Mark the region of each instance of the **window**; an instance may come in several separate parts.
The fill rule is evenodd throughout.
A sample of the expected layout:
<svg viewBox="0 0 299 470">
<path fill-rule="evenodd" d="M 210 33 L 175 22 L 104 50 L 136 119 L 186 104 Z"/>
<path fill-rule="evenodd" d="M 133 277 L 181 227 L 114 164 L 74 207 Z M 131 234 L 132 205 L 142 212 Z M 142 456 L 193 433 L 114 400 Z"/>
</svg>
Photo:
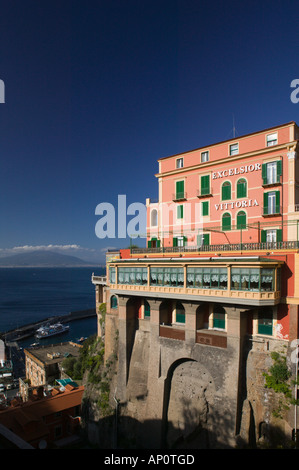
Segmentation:
<svg viewBox="0 0 299 470">
<path fill-rule="evenodd" d="M 177 302 L 176 305 L 176 313 L 175 322 L 178 323 L 185 323 L 185 310 L 183 306 L 180 302 Z"/>
<path fill-rule="evenodd" d="M 118 306 L 117 298 L 116 296 L 112 296 L 110 300 L 110 305 L 112 309 L 116 309 Z"/>
<path fill-rule="evenodd" d="M 265 230 L 262 230 L 261 233 L 261 242 L 274 243 L 282 241 L 282 230 L 280 229 L 269 229 Z"/>
<path fill-rule="evenodd" d="M 214 306 L 213 317 L 213 328 L 215 329 L 219 329 L 224 330 L 225 328 L 225 312 L 224 308 L 220 306 L 216 306 L 215 308 Z"/>
<path fill-rule="evenodd" d="M 147 268 L 145 267 L 119 267 L 118 270 L 118 284 L 139 285 L 143 285 L 147 284 Z"/>
<path fill-rule="evenodd" d="M 183 236 L 178 236 L 180 237 L 174 237 L 173 240 L 173 247 L 180 247 L 185 246 L 186 242 L 187 242 L 187 238 Z"/>
<path fill-rule="evenodd" d="M 180 158 L 176 160 L 176 166 L 177 170 L 179 168 L 183 168 L 184 164 L 183 158 Z"/>
<path fill-rule="evenodd" d="M 274 191 L 272 192 L 268 192 L 264 193 L 264 210 L 263 215 L 272 215 L 279 214 L 280 212 L 280 191 Z"/>
<path fill-rule="evenodd" d="M 197 244 L 199 247 L 206 246 L 210 245 L 210 235 L 209 233 L 205 233 L 197 236 Z"/>
<path fill-rule="evenodd" d="M 239 153 L 239 144 L 237 143 L 233 144 L 231 144 L 229 148 L 230 154 L 230 156 L 235 155 Z"/>
<path fill-rule="evenodd" d="M 262 165 L 262 172 L 263 184 L 265 185 L 276 184 L 280 182 L 280 178 L 282 174 L 282 161 L 280 160 L 278 161 L 266 163 Z"/>
<path fill-rule="evenodd" d="M 245 290 L 258 291 L 274 291 L 275 270 L 271 268 L 231 268 L 231 289 L 234 290 L 247 291 Z"/>
<path fill-rule="evenodd" d="M 223 183 L 222 188 L 222 200 L 230 200 L 231 198 L 231 183 L 228 181 L 227 181 Z"/>
<path fill-rule="evenodd" d="M 178 205 L 177 208 L 177 219 L 183 219 L 184 210 L 184 206 L 182 205 Z"/>
<path fill-rule="evenodd" d="M 150 306 L 147 300 L 144 300 L 144 318 L 149 318 L 150 316 Z"/>
<path fill-rule="evenodd" d="M 277 133 L 275 133 L 267 135 L 267 147 L 274 146 L 272 145 L 277 145 Z"/>
<path fill-rule="evenodd" d="M 210 193 L 210 175 L 204 175 L 206 176 L 201 176 L 201 195 L 209 195 Z"/>
<path fill-rule="evenodd" d="M 177 181 L 176 184 L 176 199 L 183 199 L 185 196 L 184 184 L 184 180 L 180 181 Z"/>
<path fill-rule="evenodd" d="M 246 227 L 246 215 L 245 211 L 239 211 L 237 214 L 237 229 L 245 229 Z"/>
<path fill-rule="evenodd" d="M 219 268 L 187 267 L 187 287 L 192 288 L 203 288 L 208 289 L 212 288 L 223 289 L 227 289 L 227 268 Z"/>
<path fill-rule="evenodd" d="M 149 240 L 148 241 L 148 248 L 155 248 L 160 247 L 160 240 L 155 237 L 153 237 Z"/>
<path fill-rule="evenodd" d="M 201 212 L 202 216 L 208 216 L 209 214 L 209 201 L 203 201 L 202 203 Z"/>
<path fill-rule="evenodd" d="M 237 198 L 242 198 L 247 197 L 247 183 L 246 179 L 242 178 L 237 181 Z"/>
<path fill-rule="evenodd" d="M 109 267 L 109 280 L 111 284 L 115 284 L 116 278 L 115 273 L 116 275 L 116 271 L 114 267 Z"/>
<path fill-rule="evenodd" d="M 178 237 L 177 238 L 177 246 L 182 247 L 185 245 L 185 237 L 181 236 L 180 236 Z"/>
<path fill-rule="evenodd" d="M 231 230 L 231 215 L 228 213 L 224 213 L 222 217 L 222 231 L 226 231 Z"/>
<path fill-rule="evenodd" d="M 150 270 L 150 285 L 155 286 L 183 287 L 184 283 L 184 268 L 160 267 L 152 267 Z"/>
<path fill-rule="evenodd" d="M 272 336 L 273 332 L 273 314 L 272 309 L 266 308 L 264 308 L 260 313 L 259 311 L 258 320 L 258 334 L 267 335 Z"/>
<path fill-rule="evenodd" d="M 158 214 L 156 209 L 153 209 L 151 212 L 151 226 L 157 226 L 158 218 Z"/>
<path fill-rule="evenodd" d="M 209 161 L 209 151 L 204 151 L 206 152 L 202 152 L 201 155 L 201 161 L 202 163 L 205 162 Z"/>
</svg>

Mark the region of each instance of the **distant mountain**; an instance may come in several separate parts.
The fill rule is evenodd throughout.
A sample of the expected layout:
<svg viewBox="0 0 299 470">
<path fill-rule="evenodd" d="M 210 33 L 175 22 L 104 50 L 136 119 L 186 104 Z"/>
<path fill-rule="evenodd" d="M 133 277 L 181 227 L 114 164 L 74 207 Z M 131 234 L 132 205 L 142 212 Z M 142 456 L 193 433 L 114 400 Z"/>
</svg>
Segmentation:
<svg viewBox="0 0 299 470">
<path fill-rule="evenodd" d="M 0 267 L 62 267 L 99 266 L 95 263 L 90 263 L 80 259 L 78 257 L 61 254 L 56 252 L 36 250 L 31 252 L 18 254 L 6 257 L 0 258 Z"/>
</svg>

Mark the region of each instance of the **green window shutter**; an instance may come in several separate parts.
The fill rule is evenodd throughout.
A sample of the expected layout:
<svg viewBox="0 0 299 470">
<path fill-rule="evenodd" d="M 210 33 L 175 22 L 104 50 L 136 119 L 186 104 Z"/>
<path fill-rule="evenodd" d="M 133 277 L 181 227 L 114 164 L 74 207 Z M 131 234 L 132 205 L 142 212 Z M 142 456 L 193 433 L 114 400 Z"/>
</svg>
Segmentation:
<svg viewBox="0 0 299 470">
<path fill-rule="evenodd" d="M 150 317 L 150 306 L 149 304 L 145 299 L 144 304 L 144 317 Z"/>
<path fill-rule="evenodd" d="M 173 238 L 173 247 L 177 247 L 177 238 L 175 238 L 177 237 Z"/>
<path fill-rule="evenodd" d="M 182 219 L 183 217 L 183 205 L 179 205 L 178 207 L 177 205 L 177 217 L 178 219 Z"/>
<path fill-rule="evenodd" d="M 176 184 L 176 198 L 178 199 L 184 197 L 184 181 L 177 181 Z"/>
<path fill-rule="evenodd" d="M 282 240 L 282 229 L 277 229 L 276 234 L 276 240 L 277 242 L 281 242 Z"/>
<path fill-rule="evenodd" d="M 157 247 L 160 247 L 160 240 L 157 240 Z"/>
<path fill-rule="evenodd" d="M 247 197 L 247 183 L 245 179 L 244 179 L 237 181 L 237 198 Z"/>
<path fill-rule="evenodd" d="M 268 213 L 268 193 L 264 193 L 264 210 L 263 212 L 266 216 Z"/>
<path fill-rule="evenodd" d="M 148 243 L 148 248 L 151 248 L 151 240 L 148 240 L 147 245 Z"/>
<path fill-rule="evenodd" d="M 262 174 L 263 184 L 267 184 L 267 164 L 262 164 Z"/>
<path fill-rule="evenodd" d="M 276 195 L 275 198 L 276 214 L 279 214 L 280 212 L 280 191 L 275 191 Z"/>
<path fill-rule="evenodd" d="M 273 331 L 273 316 L 271 312 L 264 311 L 264 312 L 259 315 L 261 315 L 258 320 L 258 334 L 272 335 Z"/>
<path fill-rule="evenodd" d="M 201 177 L 201 195 L 206 195 L 210 194 L 210 179 L 209 175 L 206 175 Z"/>
<path fill-rule="evenodd" d="M 282 175 L 282 161 L 280 160 L 281 161 L 277 161 L 277 181 L 279 184 L 280 180 L 280 176 Z"/>
<path fill-rule="evenodd" d="M 186 246 L 187 244 L 187 238 L 185 235 L 183 238 L 183 246 Z"/>
<path fill-rule="evenodd" d="M 185 323 L 185 314 L 183 313 L 176 313 L 176 322 L 179 323 Z"/>
<path fill-rule="evenodd" d="M 230 214 L 226 213 L 222 216 L 222 230 L 224 231 L 231 230 L 231 218 Z"/>
<path fill-rule="evenodd" d="M 214 313 L 213 318 L 213 326 L 214 328 L 225 329 L 225 314 L 221 313 Z"/>
<path fill-rule="evenodd" d="M 230 200 L 231 198 L 231 185 L 228 181 L 227 183 L 224 183 L 222 187 L 222 200 Z"/>
<path fill-rule="evenodd" d="M 237 215 L 237 229 L 242 229 L 246 228 L 246 213 L 243 211 L 239 211 Z"/>
<path fill-rule="evenodd" d="M 261 241 L 262 243 L 266 242 L 266 230 L 261 230 Z"/>
<path fill-rule="evenodd" d="M 210 234 L 205 233 L 204 235 L 203 233 L 203 245 L 205 245 L 206 246 L 210 244 Z"/>
<path fill-rule="evenodd" d="M 209 214 L 209 201 L 206 201 L 202 202 L 202 216 L 208 216 Z"/>
</svg>

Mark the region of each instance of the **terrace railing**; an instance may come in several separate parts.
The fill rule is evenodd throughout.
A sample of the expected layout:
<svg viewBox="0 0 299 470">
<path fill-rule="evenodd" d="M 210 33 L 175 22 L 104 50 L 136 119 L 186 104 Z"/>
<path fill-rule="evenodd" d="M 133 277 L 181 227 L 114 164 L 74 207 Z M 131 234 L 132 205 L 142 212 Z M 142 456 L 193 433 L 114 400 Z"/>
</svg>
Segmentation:
<svg viewBox="0 0 299 470">
<path fill-rule="evenodd" d="M 247 251 L 252 251 L 263 250 L 269 251 L 274 250 L 295 249 L 299 249 L 299 241 L 279 241 L 277 242 L 244 243 L 222 244 L 207 245 L 195 246 L 187 246 L 144 248 L 132 248 L 131 251 L 132 254 L 142 254 L 173 253 L 204 252 Z"/>
</svg>

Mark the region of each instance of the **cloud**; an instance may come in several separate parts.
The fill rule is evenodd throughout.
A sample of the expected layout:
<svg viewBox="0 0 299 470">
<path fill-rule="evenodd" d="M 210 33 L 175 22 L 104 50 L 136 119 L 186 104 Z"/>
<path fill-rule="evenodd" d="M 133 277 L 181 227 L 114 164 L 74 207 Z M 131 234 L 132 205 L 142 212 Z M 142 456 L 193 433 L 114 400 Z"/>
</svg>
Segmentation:
<svg viewBox="0 0 299 470">
<path fill-rule="evenodd" d="M 14 247 L 10 249 L 7 249 L 13 252 L 23 252 L 39 250 L 49 250 L 47 251 L 56 250 L 81 250 L 82 248 L 78 245 L 75 244 L 71 245 L 58 245 L 50 244 L 48 245 L 39 245 L 33 246 L 27 245 Z"/>
<path fill-rule="evenodd" d="M 45 251 L 49 251 L 70 252 L 77 253 L 81 252 L 88 253 L 92 253 L 96 250 L 82 247 L 80 245 L 74 244 L 59 245 L 55 244 L 50 244 L 48 245 L 34 245 L 36 246 L 31 245 L 17 246 L 10 248 L 0 248 L 0 256 L 5 256 L 14 254 L 23 253 L 40 250 Z"/>
</svg>

